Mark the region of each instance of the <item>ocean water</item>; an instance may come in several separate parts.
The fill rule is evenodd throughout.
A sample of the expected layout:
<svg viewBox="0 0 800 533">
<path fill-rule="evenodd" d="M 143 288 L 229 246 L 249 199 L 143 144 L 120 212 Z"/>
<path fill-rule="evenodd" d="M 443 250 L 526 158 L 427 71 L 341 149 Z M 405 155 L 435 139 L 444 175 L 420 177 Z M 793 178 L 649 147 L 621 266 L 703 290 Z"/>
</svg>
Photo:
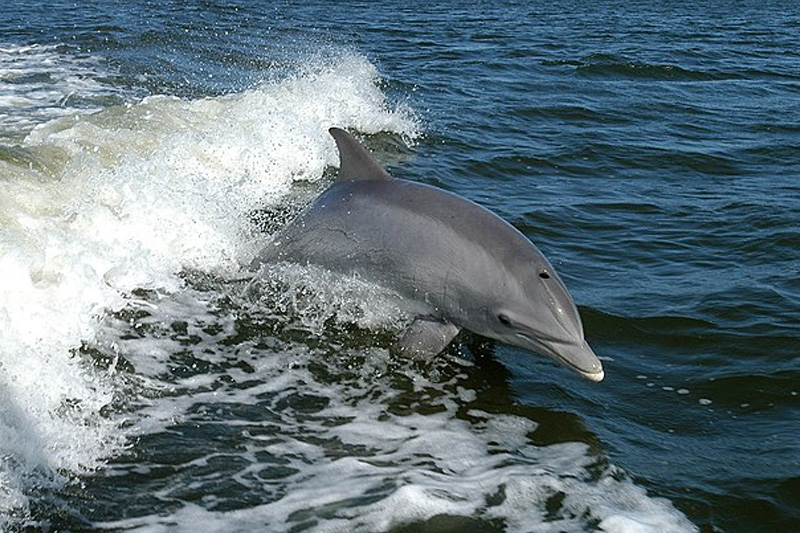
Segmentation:
<svg viewBox="0 0 800 533">
<path fill-rule="evenodd" d="M 595 1 L 430 3 L 182 1 L 89 2 L 11 2 L 0 18 L 0 531 L 685 532 L 800 532 L 800 50 L 800 10 L 789 2 L 727 0 L 684 3 Z M 535 354 L 466 334 L 430 365 L 397 359 L 387 349 L 409 318 L 401 298 L 360 280 L 282 264 L 254 279 L 244 267 L 268 237 L 331 181 L 339 161 L 327 128 L 336 125 L 356 133 L 395 176 L 441 186 L 494 210 L 530 237 L 560 272 L 581 310 L 588 339 L 605 363 L 606 381 L 593 384 Z"/>
</svg>

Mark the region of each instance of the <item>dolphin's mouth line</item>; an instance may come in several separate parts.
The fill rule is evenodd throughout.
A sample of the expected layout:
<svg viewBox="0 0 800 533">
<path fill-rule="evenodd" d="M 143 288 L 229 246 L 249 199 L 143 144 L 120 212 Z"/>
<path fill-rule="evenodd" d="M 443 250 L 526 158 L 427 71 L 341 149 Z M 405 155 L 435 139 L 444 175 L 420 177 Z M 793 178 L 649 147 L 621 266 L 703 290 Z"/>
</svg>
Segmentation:
<svg viewBox="0 0 800 533">
<path fill-rule="evenodd" d="M 563 357 L 540 340 L 550 341 L 556 344 L 568 345 L 573 344 L 564 340 L 545 336 L 542 336 L 541 339 L 535 339 L 523 333 L 518 332 L 516 335 L 530 343 L 542 353 L 554 359 L 561 364 L 578 373 L 585 378 L 595 382 L 603 381 L 604 375 L 604 371 L 602 367 L 596 371 L 589 370 L 580 367 L 571 361 Z"/>
</svg>

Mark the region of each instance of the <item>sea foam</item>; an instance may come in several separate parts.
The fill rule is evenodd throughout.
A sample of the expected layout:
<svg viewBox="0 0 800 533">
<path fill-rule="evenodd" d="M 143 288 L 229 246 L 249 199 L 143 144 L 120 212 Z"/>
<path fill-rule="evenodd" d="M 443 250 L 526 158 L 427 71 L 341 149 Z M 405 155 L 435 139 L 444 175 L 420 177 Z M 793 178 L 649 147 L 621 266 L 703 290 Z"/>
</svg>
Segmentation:
<svg viewBox="0 0 800 533">
<path fill-rule="evenodd" d="M 308 59 L 295 73 L 240 93 L 194 101 L 158 95 L 88 113 L 84 107 L 71 109 L 63 94 L 75 90 L 102 95 L 116 91 L 91 77 L 66 77 L 40 105 L 22 91 L 14 101 L 3 100 L 4 109 L 20 119 L 3 122 L 6 131 L 28 133 L 21 142 L 4 148 L 0 171 L 3 194 L 0 200 L 0 322 L 0 513 L 27 507 L 27 489 L 94 469 L 127 447 L 121 419 L 99 413 L 115 399 L 115 377 L 92 368 L 76 351 L 93 340 L 102 317 L 123 308 L 136 288 L 175 292 L 184 285 L 178 274 L 185 269 L 233 273 L 255 245 L 248 221 L 249 212 L 285 194 L 295 180 L 319 180 L 326 166 L 337 163 L 335 148 L 325 129 L 334 125 L 367 132 L 390 131 L 414 137 L 419 129 L 411 111 L 391 106 L 377 85 L 380 79 L 374 66 L 362 57 L 345 53 Z M 58 72 L 74 70 L 76 65 L 96 69 L 96 62 L 59 55 L 56 48 L 33 47 L 29 51 L 0 49 L 4 76 L 22 76 L 25 70 L 35 71 L 43 53 Z M 33 105 L 45 115 L 57 99 L 62 105 L 42 122 L 28 120 Z M 79 88 L 70 85 L 87 78 Z"/>
<path fill-rule="evenodd" d="M 579 441 L 537 445 L 530 440 L 539 423 L 523 416 L 492 413 L 467 404 L 480 401 L 481 392 L 473 390 L 472 400 L 460 400 L 456 391 L 467 387 L 471 367 L 455 367 L 447 361 L 421 371 L 408 361 L 394 360 L 380 348 L 318 348 L 278 336 L 267 346 L 259 335 L 243 336 L 240 323 L 248 313 L 242 309 L 222 309 L 205 294 L 187 289 L 174 297 L 162 298 L 136 324 L 149 334 L 120 341 L 119 352 L 137 368 L 149 367 L 147 378 L 150 388 L 162 388 L 163 394 L 141 404 L 132 434 L 158 436 L 163 451 L 148 456 L 148 460 L 110 465 L 110 476 L 117 483 L 142 473 L 163 472 L 152 487 L 166 507 L 158 512 L 143 510 L 130 518 L 94 523 L 98 529 L 139 531 L 248 530 L 333 532 L 338 531 L 389 531 L 438 519 L 444 528 L 466 518 L 486 529 L 514 532 L 535 531 L 678 532 L 697 531 L 667 500 L 655 498 Z M 191 362 L 218 370 L 189 372 L 178 347 L 180 340 L 167 324 L 183 323 L 182 338 L 192 338 Z M 158 364 L 139 366 L 148 353 L 157 353 Z M 131 325 L 109 323 L 111 338 Z M 164 450 L 181 445 L 189 460 Z M 186 436 L 196 433 L 207 436 L 190 443 Z M 225 340 L 239 338 L 235 346 Z M 169 465 L 175 475 L 164 473 Z"/>
</svg>

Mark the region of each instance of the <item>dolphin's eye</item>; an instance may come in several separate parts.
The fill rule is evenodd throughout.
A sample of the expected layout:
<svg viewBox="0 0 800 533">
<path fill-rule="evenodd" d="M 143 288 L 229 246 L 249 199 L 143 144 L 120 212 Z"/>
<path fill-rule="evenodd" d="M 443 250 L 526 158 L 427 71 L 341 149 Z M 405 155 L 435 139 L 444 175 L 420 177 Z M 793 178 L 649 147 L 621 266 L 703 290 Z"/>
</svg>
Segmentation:
<svg viewBox="0 0 800 533">
<path fill-rule="evenodd" d="M 542 279 L 550 279 L 551 276 L 550 275 L 547 271 L 542 271 L 539 273 L 539 277 Z"/>
<path fill-rule="evenodd" d="M 500 323 L 504 326 L 509 327 L 513 324 L 510 318 L 506 315 L 501 313 L 502 314 L 498 314 L 498 319 Z"/>
</svg>

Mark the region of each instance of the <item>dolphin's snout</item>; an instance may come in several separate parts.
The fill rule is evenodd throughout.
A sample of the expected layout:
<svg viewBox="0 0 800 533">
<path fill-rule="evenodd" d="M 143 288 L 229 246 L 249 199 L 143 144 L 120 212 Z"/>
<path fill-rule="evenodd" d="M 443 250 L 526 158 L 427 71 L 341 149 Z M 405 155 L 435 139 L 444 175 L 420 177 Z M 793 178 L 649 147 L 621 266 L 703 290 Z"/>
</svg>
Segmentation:
<svg viewBox="0 0 800 533">
<path fill-rule="evenodd" d="M 604 372 L 602 364 L 586 341 L 582 339 L 574 342 L 570 341 L 544 338 L 540 337 L 536 338 L 521 334 L 517 337 L 522 340 L 519 344 L 530 348 L 537 352 L 550 357 L 559 363 L 575 371 L 588 380 L 598 383 L 604 379 Z"/>
<path fill-rule="evenodd" d="M 552 358 L 557 362 L 573 370 L 590 381 L 602 381 L 605 376 L 603 365 L 594 353 L 585 340 L 570 341 L 539 336 L 537 337 L 518 333 L 516 344 Z"/>
<path fill-rule="evenodd" d="M 573 369 L 587 379 L 594 382 L 602 381 L 604 377 L 604 372 L 602 364 L 588 344 L 584 341 L 577 343 L 556 344 L 550 346 L 552 350 L 552 355 L 560 362 Z"/>
</svg>

